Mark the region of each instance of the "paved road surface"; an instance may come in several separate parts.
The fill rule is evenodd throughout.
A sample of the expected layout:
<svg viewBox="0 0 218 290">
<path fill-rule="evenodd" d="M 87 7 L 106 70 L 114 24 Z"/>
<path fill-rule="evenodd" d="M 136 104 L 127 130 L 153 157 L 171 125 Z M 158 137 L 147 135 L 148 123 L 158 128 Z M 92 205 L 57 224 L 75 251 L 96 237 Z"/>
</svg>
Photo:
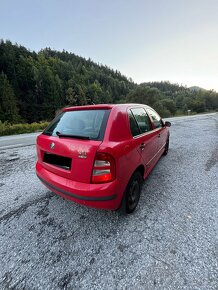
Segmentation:
<svg viewBox="0 0 218 290">
<path fill-rule="evenodd" d="M 0 150 L 5 150 L 10 148 L 14 148 L 27 146 L 35 144 L 36 138 L 40 133 L 32 133 L 30 134 L 23 134 L 7 136 L 1 136 L 0 139 Z"/>
<path fill-rule="evenodd" d="M 199 116 L 192 118 L 172 120 L 170 149 L 169 154 L 161 159 L 146 181 L 144 185 L 139 207 L 135 213 L 126 217 L 117 212 L 109 212 L 86 208 L 65 200 L 49 192 L 35 176 L 34 167 L 36 158 L 34 146 L 23 147 L 0 150 L 0 289 L 43 289 L 152 289 L 174 289 L 218 290 L 218 114 Z"/>
</svg>

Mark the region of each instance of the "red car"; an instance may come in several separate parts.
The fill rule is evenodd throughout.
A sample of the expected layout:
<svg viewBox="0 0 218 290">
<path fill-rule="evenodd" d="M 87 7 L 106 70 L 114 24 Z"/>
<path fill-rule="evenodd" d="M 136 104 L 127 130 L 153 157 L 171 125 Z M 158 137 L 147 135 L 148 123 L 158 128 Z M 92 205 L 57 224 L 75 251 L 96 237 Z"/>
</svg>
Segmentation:
<svg viewBox="0 0 218 290">
<path fill-rule="evenodd" d="M 98 208 L 114 210 L 121 208 L 127 213 L 133 212 L 137 206 L 143 181 L 148 175 L 159 159 L 163 154 L 167 154 L 169 146 L 169 130 L 170 122 L 164 122 L 157 113 L 149 106 L 137 104 L 119 104 L 117 105 L 95 105 L 65 108 L 50 124 L 37 139 L 37 148 L 38 160 L 36 166 L 36 173 L 42 183 L 55 193 L 63 197 L 84 205 Z"/>
</svg>

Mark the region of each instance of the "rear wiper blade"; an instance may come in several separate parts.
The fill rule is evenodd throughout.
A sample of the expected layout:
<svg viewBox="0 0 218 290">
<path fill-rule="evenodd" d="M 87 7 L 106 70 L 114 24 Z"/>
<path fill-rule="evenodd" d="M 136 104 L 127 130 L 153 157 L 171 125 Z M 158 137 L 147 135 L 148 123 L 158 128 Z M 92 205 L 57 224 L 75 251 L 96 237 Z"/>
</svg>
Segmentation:
<svg viewBox="0 0 218 290">
<path fill-rule="evenodd" d="M 56 134 L 58 137 L 62 137 L 65 138 L 63 137 L 69 138 L 73 138 L 86 140 L 90 140 L 90 137 L 88 136 L 75 135 L 67 134 L 59 133 L 61 132 L 57 131 Z"/>
</svg>

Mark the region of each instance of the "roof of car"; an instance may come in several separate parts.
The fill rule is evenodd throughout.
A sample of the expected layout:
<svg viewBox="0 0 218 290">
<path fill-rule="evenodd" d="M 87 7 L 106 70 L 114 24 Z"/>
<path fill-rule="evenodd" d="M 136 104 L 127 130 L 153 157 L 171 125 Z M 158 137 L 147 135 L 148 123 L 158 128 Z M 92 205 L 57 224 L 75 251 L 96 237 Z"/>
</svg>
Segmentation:
<svg viewBox="0 0 218 290">
<path fill-rule="evenodd" d="M 79 106 L 67 107 L 63 108 L 63 111 L 81 110 L 85 110 L 92 109 L 90 110 L 101 109 L 112 109 L 114 107 L 122 107 L 139 106 L 144 106 L 149 107 L 148 105 L 142 104 L 130 103 L 126 103 L 124 104 L 100 104 L 94 105 L 96 104 L 90 105 Z"/>
</svg>

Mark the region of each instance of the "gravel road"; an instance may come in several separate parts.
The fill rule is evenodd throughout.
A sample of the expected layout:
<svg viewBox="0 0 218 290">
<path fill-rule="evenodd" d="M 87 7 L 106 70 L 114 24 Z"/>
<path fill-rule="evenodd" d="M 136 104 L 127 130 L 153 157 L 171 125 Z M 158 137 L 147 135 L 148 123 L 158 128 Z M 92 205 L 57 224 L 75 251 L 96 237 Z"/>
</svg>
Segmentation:
<svg viewBox="0 0 218 290">
<path fill-rule="evenodd" d="M 36 177 L 34 169 L 36 157 L 35 146 L 0 150 L 0 289 L 43 289 L 143 289 L 147 290 L 160 289 L 180 289 L 203 290 L 218 289 L 218 114 L 184 119 L 172 119 L 170 150 L 169 154 L 161 159 L 144 184 L 143 190 L 138 209 L 133 215 L 123 216 L 118 212 L 110 212 L 92 209 L 80 206 L 55 195 L 47 190 Z"/>
</svg>

